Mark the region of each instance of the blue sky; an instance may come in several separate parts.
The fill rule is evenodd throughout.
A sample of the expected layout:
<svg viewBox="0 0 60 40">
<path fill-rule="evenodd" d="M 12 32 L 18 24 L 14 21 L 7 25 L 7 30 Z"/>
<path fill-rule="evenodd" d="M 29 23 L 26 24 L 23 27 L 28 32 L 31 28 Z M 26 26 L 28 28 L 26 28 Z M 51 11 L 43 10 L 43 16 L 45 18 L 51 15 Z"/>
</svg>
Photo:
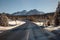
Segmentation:
<svg viewBox="0 0 60 40">
<path fill-rule="evenodd" d="M 58 0 L 0 0 L 0 13 L 3 12 L 9 13 L 13 13 L 18 11 L 27 10 L 28 11 L 32 9 L 36 9 L 40 11 L 47 12 L 45 13 L 50 12 L 54 12 L 56 9 L 58 2 Z"/>
</svg>

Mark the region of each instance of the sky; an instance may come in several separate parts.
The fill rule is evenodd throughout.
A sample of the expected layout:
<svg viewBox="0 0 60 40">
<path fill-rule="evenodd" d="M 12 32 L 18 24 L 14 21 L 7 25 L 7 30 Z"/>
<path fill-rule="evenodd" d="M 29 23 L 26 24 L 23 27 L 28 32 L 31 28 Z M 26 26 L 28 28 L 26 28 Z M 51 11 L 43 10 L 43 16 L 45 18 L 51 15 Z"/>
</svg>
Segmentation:
<svg viewBox="0 0 60 40">
<path fill-rule="evenodd" d="M 0 0 L 0 13 L 4 12 L 9 13 L 13 13 L 19 11 L 25 10 L 30 11 L 28 10 L 36 9 L 43 12 L 47 13 L 48 12 L 55 12 L 57 5 L 59 0 Z"/>
</svg>

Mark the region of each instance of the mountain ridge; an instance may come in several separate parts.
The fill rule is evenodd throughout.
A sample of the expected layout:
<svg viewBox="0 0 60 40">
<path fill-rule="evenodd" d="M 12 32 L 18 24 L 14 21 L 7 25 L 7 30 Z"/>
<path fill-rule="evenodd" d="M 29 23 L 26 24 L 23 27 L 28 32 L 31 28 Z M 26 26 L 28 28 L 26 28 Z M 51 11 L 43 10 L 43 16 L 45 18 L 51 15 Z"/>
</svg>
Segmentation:
<svg viewBox="0 0 60 40">
<path fill-rule="evenodd" d="M 13 15 L 35 15 L 46 14 L 44 12 L 36 10 L 37 9 L 32 9 L 34 10 L 27 11 L 25 10 L 13 13 Z"/>
</svg>

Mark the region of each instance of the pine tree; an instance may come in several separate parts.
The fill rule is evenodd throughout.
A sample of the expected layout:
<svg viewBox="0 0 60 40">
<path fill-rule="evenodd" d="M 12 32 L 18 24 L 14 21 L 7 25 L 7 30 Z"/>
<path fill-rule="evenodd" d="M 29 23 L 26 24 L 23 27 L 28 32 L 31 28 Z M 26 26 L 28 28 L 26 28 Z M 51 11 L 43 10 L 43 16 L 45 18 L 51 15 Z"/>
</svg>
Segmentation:
<svg viewBox="0 0 60 40">
<path fill-rule="evenodd" d="M 54 15 L 54 26 L 56 26 L 60 25 L 60 21 L 59 23 L 60 17 L 60 2 L 58 2 L 58 6 Z"/>
</svg>

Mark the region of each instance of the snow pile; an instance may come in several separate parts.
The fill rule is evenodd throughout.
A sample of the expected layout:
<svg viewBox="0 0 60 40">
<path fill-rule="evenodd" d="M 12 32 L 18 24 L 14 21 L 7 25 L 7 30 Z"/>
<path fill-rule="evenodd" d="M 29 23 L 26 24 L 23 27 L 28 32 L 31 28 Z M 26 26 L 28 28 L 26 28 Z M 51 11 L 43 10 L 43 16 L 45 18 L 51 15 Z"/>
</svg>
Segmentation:
<svg viewBox="0 0 60 40">
<path fill-rule="evenodd" d="M 18 24 L 18 25 L 26 23 L 24 21 L 20 21 L 16 20 L 17 21 L 9 21 L 9 24 L 15 25 Z"/>
<path fill-rule="evenodd" d="M 45 24 L 42 22 L 32 22 L 38 25 L 39 26 L 43 26 Z"/>
</svg>

